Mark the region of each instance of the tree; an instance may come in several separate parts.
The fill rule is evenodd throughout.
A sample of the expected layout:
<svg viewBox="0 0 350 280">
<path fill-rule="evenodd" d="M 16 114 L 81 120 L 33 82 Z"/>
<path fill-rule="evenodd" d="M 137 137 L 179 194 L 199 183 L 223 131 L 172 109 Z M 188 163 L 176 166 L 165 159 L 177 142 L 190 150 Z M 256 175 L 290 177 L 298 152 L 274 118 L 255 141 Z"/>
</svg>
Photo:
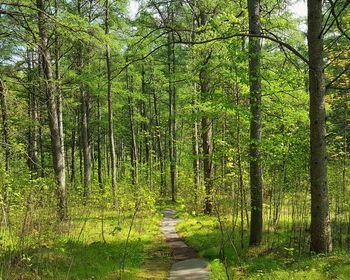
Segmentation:
<svg viewBox="0 0 350 280">
<path fill-rule="evenodd" d="M 308 0 L 308 35 L 309 69 L 310 114 L 310 146 L 311 150 L 310 159 L 311 204 L 311 250 L 318 253 L 326 253 L 332 251 L 332 245 L 329 210 L 327 172 L 326 132 L 325 92 L 325 87 L 323 61 L 323 12 L 322 14 L 323 1 L 315 0 Z"/>
<path fill-rule="evenodd" d="M 7 99 L 7 92 L 6 88 L 5 83 L 1 78 L 0 80 L 0 100 L 2 115 L 2 125 L 3 127 L 2 132 L 3 144 L 3 148 L 5 152 L 5 170 L 7 176 L 10 168 L 10 153 L 9 130 L 8 116 Z M 7 188 L 6 184 L 4 184 L 1 191 L 3 192 L 1 193 L 2 199 L 1 203 L 2 207 L 2 215 L 1 224 L 7 226 L 8 224 L 9 217 L 7 201 Z"/>
<path fill-rule="evenodd" d="M 85 200 L 89 195 L 90 191 L 91 179 L 91 152 L 89 140 L 89 97 L 88 90 L 82 78 L 84 69 L 84 52 L 83 42 L 78 42 L 77 59 L 77 65 L 78 73 L 80 77 L 80 83 L 79 90 L 80 88 L 81 110 L 81 140 L 83 159 L 83 183 L 84 193 L 83 193 Z M 83 18 L 82 4 L 80 0 L 78 0 L 77 5 L 78 14 Z"/>
<path fill-rule="evenodd" d="M 206 194 L 205 199 L 205 210 L 204 210 L 206 214 L 211 214 L 212 210 L 212 200 L 213 176 L 213 165 L 212 161 L 213 145 L 213 124 L 207 113 L 203 113 L 201 120 L 201 131 L 203 159 L 203 166 L 205 190 Z M 200 67 L 199 75 L 200 97 L 203 104 L 210 101 L 211 95 L 211 90 L 209 84 L 209 77 L 208 64 L 212 54 L 212 50 L 206 51 L 206 50 L 201 53 L 204 58 Z M 207 19 L 208 15 L 204 7 L 200 7 L 198 23 L 198 28 L 204 27 L 207 23 Z"/>
<path fill-rule="evenodd" d="M 262 238 L 263 214 L 263 189 L 261 163 L 261 153 L 260 149 L 261 135 L 261 90 L 260 57 L 260 41 L 259 37 L 249 37 L 249 73 L 250 95 L 250 108 L 251 112 L 250 133 L 250 176 L 251 198 L 251 211 L 250 234 L 250 245 L 260 245 Z M 260 36 L 260 4 L 259 0 L 248 0 L 249 32 L 249 34 Z"/>
<path fill-rule="evenodd" d="M 45 11 L 45 0 L 37 0 L 36 3 L 38 11 L 38 25 L 40 42 L 39 40 L 39 51 L 41 58 L 42 65 L 45 82 L 45 88 L 47 100 L 48 117 L 51 136 L 51 145 L 53 165 L 55 173 L 55 177 L 57 186 L 56 190 L 58 201 L 58 208 L 57 210 L 59 219 L 63 220 L 67 218 L 66 190 L 65 173 L 66 170 L 65 165 L 65 160 L 64 149 L 62 148 L 63 142 L 63 136 L 61 133 L 59 116 L 61 113 L 57 101 L 55 89 L 55 84 L 53 78 L 53 74 L 48 39 L 47 15 Z"/>
<path fill-rule="evenodd" d="M 108 121 L 110 153 L 111 161 L 111 171 L 112 193 L 112 197 L 113 203 L 115 206 L 116 202 L 116 166 L 115 147 L 113 127 L 113 109 L 112 86 L 112 71 L 111 56 L 111 52 L 109 44 L 107 42 L 106 47 L 106 54 L 105 52 L 107 71 L 107 84 L 108 106 Z M 109 4 L 109 0 L 105 0 L 105 34 L 108 35 L 109 33 L 109 8 L 110 10 Z"/>
<path fill-rule="evenodd" d="M 175 65 L 176 61 L 175 50 L 174 36 L 174 32 L 169 32 L 167 40 L 168 40 L 168 51 L 167 55 L 168 71 L 168 83 L 169 105 L 169 148 L 170 170 L 171 192 L 171 198 L 174 203 L 176 200 L 176 194 L 177 160 L 176 137 L 176 89 L 174 80 L 176 67 Z M 175 5 L 174 1 L 170 1 L 168 9 L 168 16 L 169 24 L 172 25 L 174 24 Z"/>
</svg>

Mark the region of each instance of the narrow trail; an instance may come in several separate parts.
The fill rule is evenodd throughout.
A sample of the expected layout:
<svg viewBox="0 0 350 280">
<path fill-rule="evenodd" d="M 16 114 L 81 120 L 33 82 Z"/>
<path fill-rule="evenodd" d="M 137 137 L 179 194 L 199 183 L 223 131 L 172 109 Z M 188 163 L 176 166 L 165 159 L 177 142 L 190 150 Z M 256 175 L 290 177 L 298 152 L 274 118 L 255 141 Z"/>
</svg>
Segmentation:
<svg viewBox="0 0 350 280">
<path fill-rule="evenodd" d="M 167 244 L 171 247 L 172 251 L 173 258 L 175 262 L 172 266 L 170 271 L 169 280 L 185 280 L 189 279 L 194 280 L 208 280 L 210 276 L 210 272 L 207 267 L 208 266 L 208 262 L 202 259 L 198 258 L 195 250 L 187 245 L 179 235 L 176 230 L 176 225 L 179 221 L 179 219 L 175 218 L 176 211 L 171 209 L 166 209 L 163 211 L 164 219 L 161 225 L 161 230 L 166 238 Z"/>
</svg>

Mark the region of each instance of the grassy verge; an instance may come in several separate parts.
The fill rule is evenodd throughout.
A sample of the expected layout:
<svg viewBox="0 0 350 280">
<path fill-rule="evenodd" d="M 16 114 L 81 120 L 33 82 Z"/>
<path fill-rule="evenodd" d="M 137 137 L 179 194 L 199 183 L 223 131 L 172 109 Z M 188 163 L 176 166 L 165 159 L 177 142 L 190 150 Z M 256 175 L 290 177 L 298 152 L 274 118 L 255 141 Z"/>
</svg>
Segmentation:
<svg viewBox="0 0 350 280">
<path fill-rule="evenodd" d="M 99 209 L 92 209 L 87 207 L 72 210 L 71 220 L 66 223 L 48 225 L 48 219 L 43 218 L 43 225 L 48 226 L 47 230 L 38 230 L 38 226 L 28 222 L 31 226 L 22 234 L 14 231 L 2 230 L 0 238 L 1 251 L 0 256 L 0 280 L 7 280 L 66 279 L 103 279 L 107 280 L 126 279 L 165 279 L 170 265 L 169 250 L 158 227 L 162 217 L 157 212 L 153 211 L 137 214 L 129 235 L 133 213 L 117 213 L 113 211 L 107 211 L 103 212 Z"/>
<path fill-rule="evenodd" d="M 297 253 L 295 249 L 285 247 L 280 244 L 272 248 L 264 246 L 253 248 L 246 248 L 247 240 L 245 240 L 245 248 L 240 250 L 238 234 L 229 229 L 228 223 L 225 223 L 225 239 L 224 252 L 221 251 L 222 237 L 221 230 L 215 217 L 200 216 L 196 217 L 184 214 L 181 215 L 182 220 L 177 227 L 179 231 L 189 245 L 193 247 L 198 251 L 199 255 L 209 260 L 212 272 L 212 279 L 218 280 L 223 279 L 227 279 L 227 273 L 231 279 L 289 279 L 318 279 L 339 279 L 343 280 L 350 279 L 350 256 L 345 252 L 336 252 L 331 255 L 325 256 L 318 256 L 305 253 L 301 254 Z M 226 262 L 227 272 L 223 262 Z M 246 231 L 244 236 L 249 237 Z"/>
</svg>

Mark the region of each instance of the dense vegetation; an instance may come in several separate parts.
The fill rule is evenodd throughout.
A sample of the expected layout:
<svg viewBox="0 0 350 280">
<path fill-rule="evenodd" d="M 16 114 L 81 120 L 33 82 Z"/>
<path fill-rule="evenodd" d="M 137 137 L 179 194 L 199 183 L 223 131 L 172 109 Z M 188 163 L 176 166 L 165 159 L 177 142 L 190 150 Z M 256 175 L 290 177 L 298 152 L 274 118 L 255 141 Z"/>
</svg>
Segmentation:
<svg viewBox="0 0 350 280">
<path fill-rule="evenodd" d="M 349 159 L 350 155 L 350 4 L 349 0 L 307 0 L 308 17 L 304 18 L 290 12 L 290 0 L 253 0 L 243 1 L 195 0 L 139 1 L 137 13 L 131 13 L 128 1 L 100 0 L 0 0 L 0 107 L 1 111 L 0 184 L 0 279 L 165 279 L 171 262 L 170 252 L 159 230 L 160 210 L 166 207 L 176 208 L 182 218 L 179 230 L 189 244 L 210 261 L 214 279 L 349 279 L 350 219 Z"/>
</svg>

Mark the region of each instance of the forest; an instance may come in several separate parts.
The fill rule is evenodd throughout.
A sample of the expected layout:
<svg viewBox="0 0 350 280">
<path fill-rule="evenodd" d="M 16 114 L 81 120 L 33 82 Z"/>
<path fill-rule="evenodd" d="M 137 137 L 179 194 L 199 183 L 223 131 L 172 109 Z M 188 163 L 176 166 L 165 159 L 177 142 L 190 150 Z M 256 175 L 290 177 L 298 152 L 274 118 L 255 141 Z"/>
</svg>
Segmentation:
<svg viewBox="0 0 350 280">
<path fill-rule="evenodd" d="M 214 279 L 350 279 L 350 0 L 342 0 L 126 0 L 0 0 L 0 280 L 21 280 Z"/>
</svg>

